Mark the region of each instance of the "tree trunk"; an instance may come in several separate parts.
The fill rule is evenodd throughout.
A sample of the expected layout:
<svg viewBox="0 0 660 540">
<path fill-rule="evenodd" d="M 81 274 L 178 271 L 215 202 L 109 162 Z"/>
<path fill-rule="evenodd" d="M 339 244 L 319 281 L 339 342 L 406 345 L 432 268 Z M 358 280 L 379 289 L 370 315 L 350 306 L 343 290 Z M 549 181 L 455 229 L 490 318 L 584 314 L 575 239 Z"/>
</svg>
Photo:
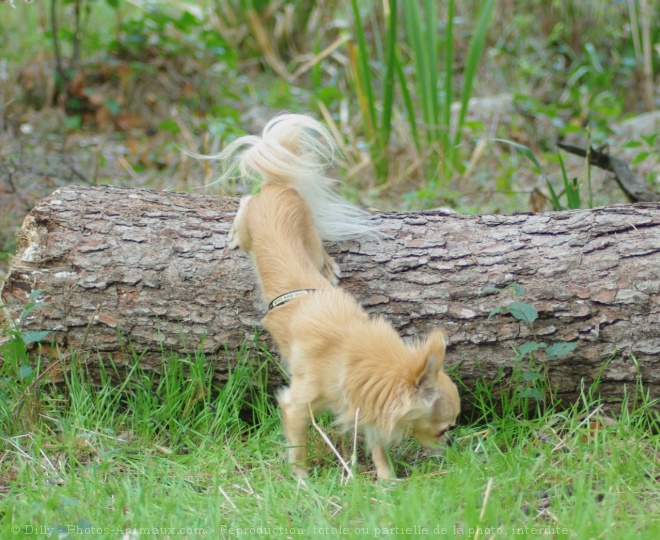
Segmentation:
<svg viewBox="0 0 660 540">
<path fill-rule="evenodd" d="M 381 243 L 369 240 L 330 245 L 329 250 L 336 258 L 343 272 L 342 286 L 353 293 L 370 313 L 386 316 L 404 337 L 414 338 L 438 327 L 448 334 L 447 366 L 464 382 L 463 396 L 469 409 L 469 392 L 478 380 L 492 383 L 499 375 L 506 382 L 519 361 L 513 349 L 532 339 L 550 343 L 576 343 L 574 351 L 556 360 L 544 360 L 548 376 L 559 397 L 567 401 L 578 399 L 581 387 L 600 377 L 599 392 L 609 401 L 623 397 L 627 384 L 629 394 L 640 379 L 652 397 L 660 396 L 660 205 L 650 203 L 541 214 L 462 216 L 436 211 L 380 215 L 379 227 L 388 237 Z M 137 352 L 144 367 L 157 370 L 163 361 L 163 351 L 189 352 L 201 347 L 221 380 L 244 340 L 251 341 L 264 311 L 251 265 L 244 254 L 226 250 L 226 237 L 237 206 L 237 199 L 106 187 L 71 187 L 58 190 L 30 212 L 21 230 L 16 256 L 1 293 L 9 316 L 17 320 L 32 290 L 44 289 L 44 309 L 34 311 L 21 324 L 31 330 L 47 330 L 61 348 L 109 356 L 119 365 L 131 364 L 131 350 Z M 516 300 L 535 306 L 540 317 L 530 326 L 505 312 L 489 317 L 491 310 Z M 519 298 L 487 290 L 516 283 L 526 289 Z M 86 361 L 93 372 L 99 355 L 89 354 Z M 271 369 L 273 383 L 280 382 L 278 369 Z M 263 334 L 266 346 L 272 350 L 272 342 Z"/>
</svg>

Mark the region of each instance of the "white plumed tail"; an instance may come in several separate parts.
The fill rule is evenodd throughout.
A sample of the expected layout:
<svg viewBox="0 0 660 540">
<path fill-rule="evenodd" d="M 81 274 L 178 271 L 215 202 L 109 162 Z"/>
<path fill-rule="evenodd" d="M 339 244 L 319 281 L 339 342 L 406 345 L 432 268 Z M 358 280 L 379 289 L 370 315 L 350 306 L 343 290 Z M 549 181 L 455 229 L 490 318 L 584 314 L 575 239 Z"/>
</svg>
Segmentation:
<svg viewBox="0 0 660 540">
<path fill-rule="evenodd" d="M 266 124 L 261 137 L 247 136 L 237 139 L 218 155 L 212 157 L 226 160 L 229 171 L 238 171 L 240 178 L 267 183 L 274 183 L 295 189 L 311 207 L 321 237 L 325 240 L 344 240 L 367 236 L 376 237 L 381 236 L 373 225 L 368 214 L 345 200 L 331 189 L 336 181 L 326 176 L 326 171 L 332 163 L 337 149 L 331 134 L 321 123 L 307 116 L 294 114 L 284 114 L 275 117 Z"/>
</svg>

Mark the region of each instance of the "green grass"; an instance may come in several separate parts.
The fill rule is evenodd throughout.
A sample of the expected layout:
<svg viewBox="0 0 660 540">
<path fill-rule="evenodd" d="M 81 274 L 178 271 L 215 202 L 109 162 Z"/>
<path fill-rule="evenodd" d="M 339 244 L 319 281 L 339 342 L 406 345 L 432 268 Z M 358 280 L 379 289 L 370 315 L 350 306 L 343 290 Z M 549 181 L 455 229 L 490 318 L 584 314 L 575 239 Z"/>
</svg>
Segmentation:
<svg viewBox="0 0 660 540">
<path fill-rule="evenodd" d="M 484 48 L 487 33 L 495 2 L 490 0 L 475 14 L 476 20 L 464 63 L 462 91 L 457 96 L 460 107 L 456 118 L 452 120 L 451 107 L 455 94 L 452 88 L 454 75 L 458 70 L 453 51 L 454 19 L 454 1 L 448 2 L 446 21 L 438 14 L 438 4 L 433 0 L 425 0 L 421 6 L 416 0 L 402 3 L 402 13 L 398 13 L 396 0 L 388 4 L 389 12 L 382 15 L 387 21 L 384 42 L 373 40 L 382 47 L 374 52 L 370 50 L 358 2 L 353 0 L 351 4 L 355 25 L 356 46 L 350 49 L 351 68 L 357 99 L 364 117 L 365 130 L 368 134 L 372 162 L 381 183 L 387 181 L 389 173 L 388 156 L 391 152 L 392 119 L 396 116 L 396 112 L 405 110 L 409 132 L 426 171 L 427 183 L 433 185 L 436 199 L 452 185 L 452 180 L 464 170 L 463 161 L 465 150 L 461 144 L 474 80 Z M 381 59 L 378 69 L 383 75 L 378 85 L 382 97 L 378 96 L 371 63 L 374 56 Z M 405 26 L 406 62 L 400 61 L 404 55 L 401 47 L 398 26 Z M 394 89 L 398 84 L 401 97 L 395 100 Z M 438 58 L 445 59 L 441 70 L 438 65 Z M 407 81 L 413 74 L 409 68 L 414 68 L 413 84 Z M 418 103 L 413 102 L 412 95 L 418 96 Z M 421 130 L 425 134 L 421 139 L 418 133 Z M 398 23 L 402 15 L 405 24 Z M 443 22 L 444 28 L 439 28 L 439 22 Z M 380 120 L 376 111 L 382 111 Z"/>
<path fill-rule="evenodd" d="M 26 371 L 27 357 L 8 354 L 0 368 L 2 451 L 0 455 L 0 538 L 43 537 L 55 530 L 69 533 L 66 537 L 121 538 L 124 531 L 150 532 L 153 538 L 196 537 L 224 538 L 373 537 L 417 538 L 424 534 L 463 538 L 539 537 L 548 538 L 651 538 L 660 534 L 658 474 L 659 422 L 657 409 L 638 392 L 632 413 L 625 404 L 616 422 L 602 413 L 596 402 L 585 401 L 568 410 L 551 410 L 527 420 L 515 413 L 520 404 L 511 396 L 498 398 L 504 415 L 492 412 L 492 390 L 482 385 L 472 391 L 484 415 L 455 429 L 455 444 L 434 455 L 409 441 L 390 452 L 401 479 L 395 482 L 378 481 L 361 450 L 355 476 L 349 480 L 319 435 L 310 430 L 314 468 L 310 478 L 300 482 L 289 474 L 282 458 L 284 447 L 278 412 L 268 393 L 265 361 L 243 351 L 239 357 L 226 385 L 217 388 L 204 356 L 166 360 L 159 382 L 136 366 L 122 376 L 111 365 L 101 372 L 102 386 L 91 385 L 85 364 L 72 357 L 63 384 L 53 385 L 38 361 Z M 352 447 L 351 437 L 337 434 L 328 418 L 320 424 L 348 460 Z"/>
</svg>

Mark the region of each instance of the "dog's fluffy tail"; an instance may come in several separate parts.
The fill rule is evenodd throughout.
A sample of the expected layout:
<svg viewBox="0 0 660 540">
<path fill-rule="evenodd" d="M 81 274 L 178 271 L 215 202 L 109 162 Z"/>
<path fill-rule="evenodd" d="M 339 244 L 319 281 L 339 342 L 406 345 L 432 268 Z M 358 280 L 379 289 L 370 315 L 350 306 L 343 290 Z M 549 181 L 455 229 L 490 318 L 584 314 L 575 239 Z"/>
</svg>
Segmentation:
<svg viewBox="0 0 660 540">
<path fill-rule="evenodd" d="M 237 171 L 241 178 L 277 184 L 295 189 L 306 201 L 312 209 L 320 235 L 324 240 L 343 240 L 366 236 L 380 237 L 367 213 L 354 206 L 331 190 L 336 181 L 326 176 L 326 171 L 333 161 L 336 150 L 336 145 L 330 133 L 321 123 L 305 115 L 284 114 L 275 117 L 267 123 L 261 136 L 244 136 L 235 141 L 216 157 L 226 161 L 229 171 Z"/>
</svg>

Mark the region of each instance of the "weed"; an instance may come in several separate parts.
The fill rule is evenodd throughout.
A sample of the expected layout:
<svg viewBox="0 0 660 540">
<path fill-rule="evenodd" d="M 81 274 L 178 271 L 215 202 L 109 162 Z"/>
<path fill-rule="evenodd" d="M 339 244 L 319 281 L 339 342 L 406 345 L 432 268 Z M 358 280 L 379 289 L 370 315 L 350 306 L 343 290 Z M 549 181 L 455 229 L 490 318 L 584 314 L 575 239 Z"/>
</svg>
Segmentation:
<svg viewBox="0 0 660 540">
<path fill-rule="evenodd" d="M 509 145 L 519 152 L 533 164 L 537 172 L 544 180 L 550 196 L 550 200 L 553 206 L 553 210 L 578 209 L 582 207 L 583 203 L 580 193 L 580 183 L 577 178 L 569 179 L 561 154 L 557 151 L 557 157 L 560 164 L 561 173 L 562 177 L 563 189 L 558 193 L 550 181 L 544 170 L 539 160 L 531 149 L 525 145 L 508 140 L 502 139 L 493 139 L 494 142 L 499 142 Z M 587 159 L 588 206 L 593 207 L 593 197 L 591 185 L 591 168 Z M 566 199 L 566 204 L 562 203 L 562 198 Z"/>
<path fill-rule="evenodd" d="M 13 345 L 20 348 L 20 343 L 24 346 L 34 343 L 42 341 L 48 336 L 49 331 L 30 331 L 21 329 L 22 324 L 26 322 L 34 311 L 43 308 L 43 300 L 39 298 L 45 292 L 42 290 L 33 290 L 28 297 L 28 302 L 23 309 L 18 319 L 4 329 L 0 333 L 0 338 L 8 338 L 10 347 Z M 0 305 L 0 309 L 6 308 L 6 305 Z"/>
<path fill-rule="evenodd" d="M 635 153 L 631 161 L 631 165 L 637 165 L 646 162 L 650 159 L 657 163 L 660 159 L 660 147 L 659 140 L 660 132 L 655 132 L 648 135 L 640 134 L 639 139 L 634 139 L 627 142 L 623 148 L 634 149 Z M 649 185 L 654 186 L 657 184 L 658 176 L 656 171 L 652 169 L 647 175 L 646 180 Z"/>
<path fill-rule="evenodd" d="M 519 397 L 542 403 L 544 408 L 550 404 L 554 405 L 554 398 L 548 374 L 548 364 L 557 360 L 571 353 L 578 344 L 574 342 L 557 342 L 549 344 L 538 340 L 534 331 L 534 323 L 538 318 L 538 311 L 530 304 L 519 301 L 512 301 L 507 304 L 496 307 L 488 315 L 489 319 L 497 314 L 508 313 L 527 326 L 534 339 L 514 347 L 516 367 L 520 370 L 520 379 L 517 391 Z M 499 294 L 508 289 L 512 292 L 512 297 L 518 297 L 524 294 L 524 288 L 517 283 L 513 283 L 503 289 L 495 288 L 488 288 L 481 292 L 494 292 Z"/>
</svg>

